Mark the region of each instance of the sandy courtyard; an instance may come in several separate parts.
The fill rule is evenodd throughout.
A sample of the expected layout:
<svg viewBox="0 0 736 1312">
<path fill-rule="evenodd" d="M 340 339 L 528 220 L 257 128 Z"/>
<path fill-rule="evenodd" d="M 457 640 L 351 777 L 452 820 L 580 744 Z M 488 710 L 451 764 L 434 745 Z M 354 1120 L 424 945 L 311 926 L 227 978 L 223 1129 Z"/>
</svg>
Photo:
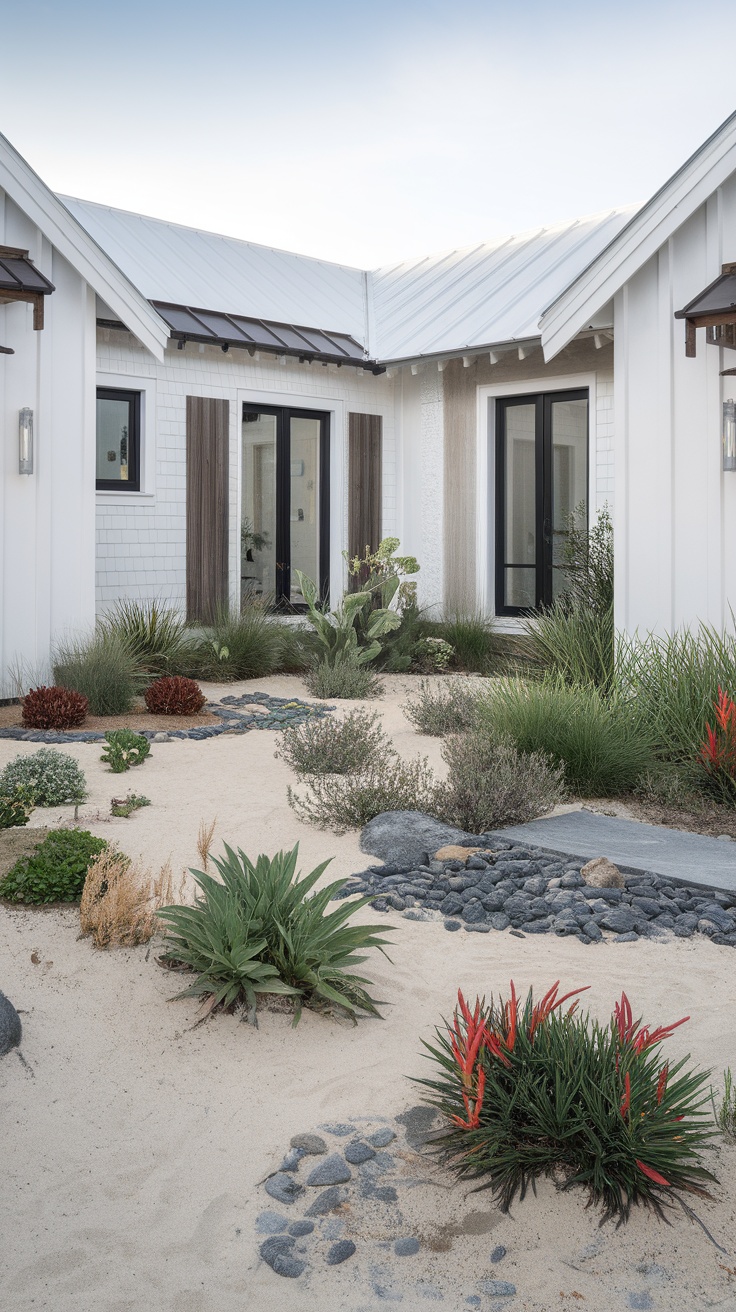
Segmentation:
<svg viewBox="0 0 736 1312">
<path fill-rule="evenodd" d="M 395 1262 L 383 1295 L 372 1291 L 369 1260 L 374 1240 L 353 1217 L 358 1253 L 345 1267 L 317 1269 L 293 1282 L 278 1278 L 258 1257 L 257 1214 L 273 1205 L 258 1183 L 277 1168 L 293 1134 L 352 1117 L 392 1117 L 420 1101 L 408 1077 L 425 1073 L 419 1042 L 452 1007 L 458 984 L 472 996 L 516 983 L 518 988 L 590 984 L 589 1007 L 604 1018 L 623 987 L 646 1020 L 656 1023 L 692 1016 L 666 1047 L 672 1057 L 690 1051 L 696 1064 L 712 1068 L 717 1085 L 724 1066 L 736 1067 L 736 955 L 700 939 L 585 947 L 575 939 L 445 933 L 441 923 L 418 924 L 392 912 L 384 921 L 396 925 L 390 963 L 378 955 L 366 965 L 377 997 L 387 1000 L 383 1021 L 364 1020 L 355 1028 L 306 1012 L 296 1030 L 287 1015 L 262 1010 L 258 1031 L 222 1015 L 194 1030 L 195 1004 L 169 1000 L 182 980 L 155 965 L 156 948 L 98 952 L 78 936 L 78 912 L 0 909 L 0 986 L 17 1005 L 24 1025 L 23 1060 L 13 1051 L 0 1064 L 2 1144 L 0 1308 L 21 1312 L 130 1312 L 144 1307 L 169 1312 L 275 1312 L 290 1303 L 299 1312 L 367 1312 L 395 1301 L 412 1312 L 436 1302 L 449 1309 L 546 1309 L 578 1306 L 598 1312 L 650 1309 L 736 1308 L 736 1149 L 721 1147 L 708 1163 L 722 1181 L 713 1203 L 697 1201 L 696 1210 L 726 1254 L 678 1210 L 669 1228 L 638 1212 L 624 1229 L 603 1228 L 579 1191 L 560 1195 L 547 1183 L 504 1218 L 485 1194 L 471 1195 L 428 1166 L 411 1222 L 426 1242 L 416 1256 Z M 175 870 L 195 864 L 198 823 L 217 817 L 215 851 L 223 839 L 254 854 L 300 843 L 303 869 L 334 854 L 331 872 L 345 875 L 366 865 L 354 834 L 342 838 L 298 824 L 285 799 L 292 772 L 273 756 L 280 735 L 261 730 L 239 737 L 158 745 L 144 766 L 128 775 L 113 776 L 100 764 L 98 744 L 65 748 L 83 764 L 92 795 L 79 814 L 88 827 L 154 866 L 171 857 Z M 376 705 L 402 754 L 425 752 L 438 765 L 440 743 L 414 735 L 399 709 L 406 680 L 389 680 L 387 694 Z M 431 1245 L 439 1226 L 484 1212 L 483 1234 L 458 1234 L 442 1252 Z M 129 789 L 147 794 L 153 804 L 127 820 L 107 820 L 110 800 Z M 515 1284 L 517 1295 L 468 1303 L 491 1275 Z M 300 680 L 278 677 L 251 686 L 281 695 L 304 694 Z M 36 745 L 0 742 L 0 766 Z M 34 812 L 32 824 L 54 823 L 70 811 Z M 498 1268 L 489 1266 L 490 1250 L 501 1243 L 508 1253 Z"/>
</svg>

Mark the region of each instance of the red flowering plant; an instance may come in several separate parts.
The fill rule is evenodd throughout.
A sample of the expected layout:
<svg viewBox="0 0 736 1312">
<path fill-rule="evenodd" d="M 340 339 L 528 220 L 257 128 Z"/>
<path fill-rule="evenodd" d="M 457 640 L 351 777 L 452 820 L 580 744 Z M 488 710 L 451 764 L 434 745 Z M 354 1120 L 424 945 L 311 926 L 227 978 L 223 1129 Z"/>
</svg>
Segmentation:
<svg viewBox="0 0 736 1312">
<path fill-rule="evenodd" d="M 687 1018 L 652 1029 L 635 1018 L 625 992 L 606 1026 L 577 1011 L 581 987 L 559 996 L 559 981 L 536 1003 L 532 991 L 520 1002 L 512 981 L 508 999 L 477 1000 L 471 1009 L 460 991 L 451 1023 L 436 1030 L 436 1042 L 424 1045 L 437 1069 L 435 1078 L 418 1081 L 428 1090 L 426 1100 L 443 1114 L 445 1129 L 436 1142 L 439 1153 L 462 1177 L 481 1180 L 480 1188 L 491 1188 L 504 1211 L 543 1175 L 563 1176 L 565 1187 L 584 1185 L 595 1203 L 620 1223 L 628 1219 L 632 1204 L 650 1205 L 659 1213 L 682 1192 L 708 1196 L 706 1187 L 715 1177 L 701 1165 L 701 1154 L 714 1136 L 708 1111 L 707 1073 L 687 1068 L 687 1057 L 673 1064 L 662 1060 L 661 1045 Z"/>
<path fill-rule="evenodd" d="M 715 719 L 714 725 L 707 723 L 705 740 L 701 743 L 697 757 L 698 763 L 705 772 L 708 784 L 731 804 L 736 804 L 736 704 L 728 693 L 719 686 L 717 698 L 713 704 Z"/>
</svg>

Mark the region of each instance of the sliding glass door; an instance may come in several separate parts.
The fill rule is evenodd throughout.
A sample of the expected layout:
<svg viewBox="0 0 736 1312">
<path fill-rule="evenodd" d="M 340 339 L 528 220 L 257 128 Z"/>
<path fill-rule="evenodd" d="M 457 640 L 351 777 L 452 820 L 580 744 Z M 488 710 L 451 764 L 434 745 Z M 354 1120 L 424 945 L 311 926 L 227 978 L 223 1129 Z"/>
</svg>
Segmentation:
<svg viewBox="0 0 736 1312">
<path fill-rule="evenodd" d="M 325 600 L 328 592 L 329 523 L 329 417 L 327 413 L 283 408 L 258 407 L 244 404 L 242 420 L 241 583 L 241 602 L 249 593 L 262 596 L 281 609 L 300 608 L 305 603 L 298 586 L 297 569 L 316 581 Z"/>
<path fill-rule="evenodd" d="M 580 528 L 587 525 L 588 433 L 588 390 L 576 390 L 497 399 L 496 409 L 496 613 L 514 615 L 551 602 L 565 587 L 565 542 L 572 515 Z"/>
</svg>

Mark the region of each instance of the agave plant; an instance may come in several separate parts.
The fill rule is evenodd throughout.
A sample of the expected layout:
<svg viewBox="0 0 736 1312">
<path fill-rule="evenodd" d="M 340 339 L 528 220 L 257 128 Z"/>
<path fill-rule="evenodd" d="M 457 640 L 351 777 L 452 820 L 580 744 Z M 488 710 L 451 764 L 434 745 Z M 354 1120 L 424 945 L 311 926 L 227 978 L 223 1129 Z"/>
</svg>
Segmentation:
<svg viewBox="0 0 736 1312">
<path fill-rule="evenodd" d="M 333 912 L 326 909 L 347 881 L 338 880 L 316 892 L 312 891 L 330 862 L 324 862 L 306 876 L 297 875 L 298 845 L 271 858 L 261 854 L 254 864 L 240 848 L 236 852 L 224 844 L 224 857 L 212 859 L 220 879 L 201 871 L 191 870 L 200 890 L 193 906 L 171 906 L 158 913 L 169 929 L 168 946 L 161 963 L 198 972 L 197 977 L 179 996 L 202 996 L 205 1016 L 218 1008 L 229 1009 L 244 1003 L 250 1019 L 255 1021 L 257 994 L 290 995 L 296 1002 L 295 1025 L 300 1017 L 302 1004 L 329 1009 L 334 1008 L 356 1020 L 359 1012 L 378 1016 L 378 1004 L 366 990 L 367 980 L 352 969 L 366 959 L 362 953 L 369 948 L 383 949 L 382 926 L 348 923 L 356 910 L 370 901 L 368 897 L 342 904 Z"/>
</svg>

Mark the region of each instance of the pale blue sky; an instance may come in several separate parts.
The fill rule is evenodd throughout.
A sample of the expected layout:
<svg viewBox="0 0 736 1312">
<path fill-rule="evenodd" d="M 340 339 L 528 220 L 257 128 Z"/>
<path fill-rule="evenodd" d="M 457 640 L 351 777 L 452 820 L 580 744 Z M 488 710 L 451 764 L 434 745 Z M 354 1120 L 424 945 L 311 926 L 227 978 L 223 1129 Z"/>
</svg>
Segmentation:
<svg viewBox="0 0 736 1312">
<path fill-rule="evenodd" d="M 733 0 L 628 0 L 504 3 L 493 0 L 395 0 L 361 4 L 186 0 L 96 0 L 0 0 L 3 57 L 0 85 L 0 129 L 55 190 L 184 223 L 367 267 L 646 199 L 736 107 L 733 79 L 722 75 L 727 32 L 734 35 Z"/>
</svg>

